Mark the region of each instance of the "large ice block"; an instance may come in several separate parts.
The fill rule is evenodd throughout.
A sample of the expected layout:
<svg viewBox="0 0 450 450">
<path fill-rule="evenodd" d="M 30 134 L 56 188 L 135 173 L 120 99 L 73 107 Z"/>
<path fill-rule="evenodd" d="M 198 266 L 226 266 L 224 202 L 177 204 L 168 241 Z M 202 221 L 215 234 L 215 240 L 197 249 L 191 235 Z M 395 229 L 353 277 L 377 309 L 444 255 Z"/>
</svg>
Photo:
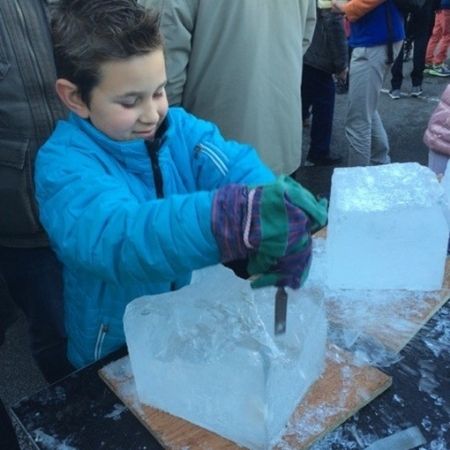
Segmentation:
<svg viewBox="0 0 450 450">
<path fill-rule="evenodd" d="M 448 230 L 443 209 L 444 193 L 434 173 L 429 169 L 416 163 L 396 163 L 382 166 L 343 168 L 336 168 L 333 173 L 328 221 L 327 246 L 327 285 L 332 288 L 363 289 L 380 289 L 435 290 L 442 288 L 447 248 Z"/>
<path fill-rule="evenodd" d="M 200 271 L 191 285 L 175 292 L 138 298 L 127 306 L 124 318 L 125 334 L 138 395 L 141 402 L 183 418 L 253 450 L 269 448 L 281 436 L 290 416 L 311 385 L 320 375 L 324 367 L 326 334 L 327 330 L 323 305 L 308 298 L 302 298 L 302 291 L 287 290 L 289 294 L 286 334 L 274 337 L 274 288 L 251 289 L 248 281 L 237 278 L 231 271 L 220 265 Z"/>
</svg>

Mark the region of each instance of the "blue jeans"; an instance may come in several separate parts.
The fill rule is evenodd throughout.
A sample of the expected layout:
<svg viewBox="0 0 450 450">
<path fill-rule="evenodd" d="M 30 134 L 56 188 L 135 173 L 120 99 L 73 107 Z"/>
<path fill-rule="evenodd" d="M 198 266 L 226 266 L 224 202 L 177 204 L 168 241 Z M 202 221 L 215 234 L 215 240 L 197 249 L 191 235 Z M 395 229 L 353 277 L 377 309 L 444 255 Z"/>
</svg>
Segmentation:
<svg viewBox="0 0 450 450">
<path fill-rule="evenodd" d="M 11 248 L 0 246 L 0 283 L 6 288 L 6 292 L 14 302 L 24 313 L 27 318 L 29 326 L 31 352 L 39 368 L 48 382 L 52 382 L 70 373 L 73 369 L 66 356 L 66 335 L 64 325 L 63 287 L 62 274 L 62 266 L 51 249 L 47 247 L 39 248 Z M 0 301 L 6 300 L 3 296 Z"/>
<path fill-rule="evenodd" d="M 304 121 L 312 112 L 309 157 L 325 157 L 329 156 L 332 130 L 335 100 L 335 84 L 331 74 L 308 65 L 304 65 L 303 70 L 301 93 L 302 103 L 302 115 Z"/>
</svg>

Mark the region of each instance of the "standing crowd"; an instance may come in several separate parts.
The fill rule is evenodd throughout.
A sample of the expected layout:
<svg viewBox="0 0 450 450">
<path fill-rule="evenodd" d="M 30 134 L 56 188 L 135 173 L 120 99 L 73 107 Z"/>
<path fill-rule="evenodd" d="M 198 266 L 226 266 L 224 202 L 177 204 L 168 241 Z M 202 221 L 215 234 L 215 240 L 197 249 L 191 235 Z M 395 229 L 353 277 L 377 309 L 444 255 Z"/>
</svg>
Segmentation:
<svg viewBox="0 0 450 450">
<path fill-rule="evenodd" d="M 12 0 L 0 3 L 0 319 L 0 344 L 20 307 L 28 321 L 32 356 L 49 384 L 125 345 L 121 318 L 127 304 L 136 297 L 179 289 L 190 282 L 192 270 L 224 262 L 240 276 L 251 277 L 254 288 L 270 285 L 299 289 L 307 276 L 311 259 L 311 235 L 327 223 L 326 201 L 317 199 L 294 179 L 302 160 L 302 125 L 307 126 L 311 136 L 306 165 L 364 166 L 390 163 L 389 140 L 377 107 L 384 79 L 392 69 L 392 99 L 400 98 L 403 59 L 413 46 L 412 96 L 421 96 L 423 73 L 441 77 L 450 76 L 445 62 L 450 41 L 450 0 L 425 0 L 420 11 L 406 13 L 398 9 L 395 0 L 328 0 L 288 0 L 281 9 L 274 0 L 229 1 L 179 0 Z M 426 131 L 425 140 L 430 149 L 430 167 L 439 172 L 445 170 L 450 141 L 450 93 L 447 87 Z M 332 155 L 331 144 L 336 85 L 348 85 L 345 131 L 348 147 L 346 155 Z M 0 403 L 0 448 L 19 449 L 6 409 Z"/>
</svg>

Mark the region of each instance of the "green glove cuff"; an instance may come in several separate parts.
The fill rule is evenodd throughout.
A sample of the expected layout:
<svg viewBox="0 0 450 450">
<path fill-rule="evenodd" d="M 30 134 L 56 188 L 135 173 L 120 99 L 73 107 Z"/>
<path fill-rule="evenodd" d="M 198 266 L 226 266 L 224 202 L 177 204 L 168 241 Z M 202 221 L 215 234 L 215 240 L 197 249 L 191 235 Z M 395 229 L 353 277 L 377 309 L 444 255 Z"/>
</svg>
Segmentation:
<svg viewBox="0 0 450 450">
<path fill-rule="evenodd" d="M 292 203 L 301 208 L 309 217 L 311 226 L 311 230 L 313 233 L 326 225 L 327 219 L 327 211 L 328 203 L 326 199 L 317 199 L 311 192 L 306 189 L 299 183 L 295 181 L 289 176 L 279 176 L 277 180 L 282 186 Z"/>
<path fill-rule="evenodd" d="M 248 272 L 252 275 L 261 274 L 267 271 L 270 267 L 274 266 L 277 262 L 285 253 L 288 240 L 288 228 L 289 224 L 284 199 L 284 187 L 279 181 L 263 187 L 261 192 L 260 215 L 261 240 L 257 253 L 249 255 Z"/>
</svg>

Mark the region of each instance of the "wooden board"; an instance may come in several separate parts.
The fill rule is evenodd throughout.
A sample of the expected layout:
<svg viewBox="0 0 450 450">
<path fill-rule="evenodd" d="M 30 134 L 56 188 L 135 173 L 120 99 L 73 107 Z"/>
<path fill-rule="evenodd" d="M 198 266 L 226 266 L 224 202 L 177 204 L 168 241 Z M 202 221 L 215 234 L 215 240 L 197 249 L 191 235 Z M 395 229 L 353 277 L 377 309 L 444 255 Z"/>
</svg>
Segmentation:
<svg viewBox="0 0 450 450">
<path fill-rule="evenodd" d="M 447 288 L 440 291 L 428 294 L 423 294 L 420 298 L 408 296 L 407 292 L 403 297 L 397 296 L 388 304 L 384 303 L 378 304 L 362 297 L 360 302 L 355 301 L 352 306 L 337 294 L 326 299 L 327 317 L 332 327 L 333 323 L 344 329 L 358 329 L 361 333 L 374 338 L 388 349 L 395 353 L 399 353 L 437 311 L 449 300 L 450 292 Z M 362 311 L 364 306 L 368 306 L 358 320 L 355 319 L 356 314 L 352 314 L 352 308 Z"/>
<path fill-rule="evenodd" d="M 389 387 L 392 379 L 375 368 L 367 366 L 361 367 L 351 363 L 351 357 L 335 346 L 329 345 L 325 372 L 312 387 L 305 398 L 293 414 L 280 443 L 275 449 L 307 449 L 318 439 L 335 428 Z M 386 292 L 386 302 L 371 301 L 363 291 L 349 302 L 345 294 L 334 293 L 326 299 L 327 317 L 331 323 L 348 330 L 354 329 L 379 341 L 394 352 L 400 351 L 431 317 L 450 298 L 450 260 L 447 259 L 444 284 L 442 290 L 418 295 L 407 292 Z M 116 394 L 160 442 L 166 448 L 172 450 L 198 449 L 203 450 L 218 450 L 239 449 L 236 444 L 200 427 L 151 407 L 139 403 L 135 389 L 128 356 L 106 366 L 99 372 L 101 377 Z M 322 230 L 314 238 L 326 238 L 326 231 Z M 365 317 L 360 314 L 361 310 L 365 312 Z"/>
<path fill-rule="evenodd" d="M 403 290 L 369 291 L 355 291 L 337 290 L 326 296 L 325 303 L 329 322 L 345 329 L 358 331 L 377 340 L 393 352 L 399 352 L 417 333 L 424 325 L 450 298 L 450 258 L 447 258 L 442 289 L 428 292 L 416 292 Z M 320 238 L 326 239 L 326 228 L 313 235 L 315 239 Z M 349 292 L 353 298 L 349 299 Z"/>
<path fill-rule="evenodd" d="M 335 346 L 328 346 L 326 368 L 323 374 L 310 389 L 307 395 L 292 416 L 282 440 L 276 449 L 306 449 L 322 436 L 335 428 L 385 390 L 391 385 L 391 378 L 377 369 L 367 366 L 356 366 L 351 363 L 350 356 Z M 240 448 L 232 442 L 189 422 L 146 405 L 140 404 L 136 392 L 128 356 L 106 366 L 99 371 L 100 376 L 113 391 L 165 448 L 172 450 L 194 449 L 233 450 Z"/>
</svg>

